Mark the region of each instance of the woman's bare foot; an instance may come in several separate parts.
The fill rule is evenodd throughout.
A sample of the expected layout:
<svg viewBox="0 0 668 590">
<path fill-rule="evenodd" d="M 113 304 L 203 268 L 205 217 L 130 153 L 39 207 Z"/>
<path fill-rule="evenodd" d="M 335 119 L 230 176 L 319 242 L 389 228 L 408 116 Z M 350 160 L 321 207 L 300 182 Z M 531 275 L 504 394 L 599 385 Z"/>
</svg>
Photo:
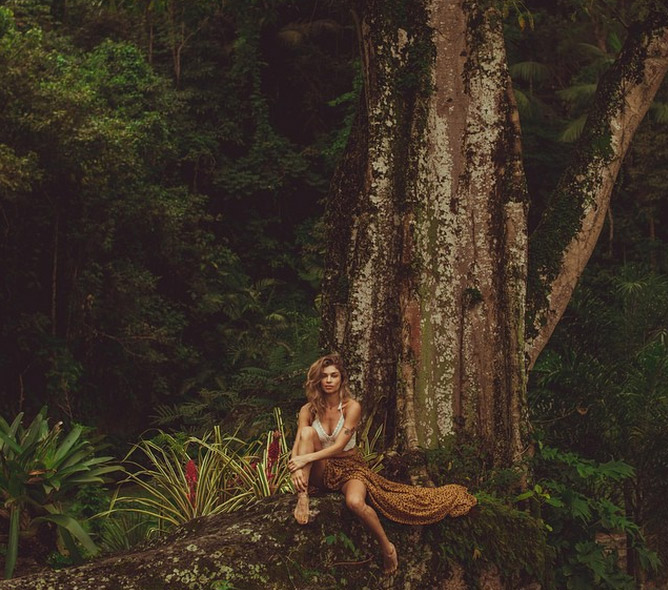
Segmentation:
<svg viewBox="0 0 668 590">
<path fill-rule="evenodd" d="M 294 513 L 295 518 L 299 524 L 303 525 L 308 523 L 309 513 L 309 498 L 308 494 L 303 492 L 298 494 L 297 504 Z"/>
<path fill-rule="evenodd" d="M 396 548 L 392 543 L 390 552 L 383 552 L 383 570 L 385 574 L 391 574 L 397 571 L 398 567 L 398 558 Z"/>
</svg>

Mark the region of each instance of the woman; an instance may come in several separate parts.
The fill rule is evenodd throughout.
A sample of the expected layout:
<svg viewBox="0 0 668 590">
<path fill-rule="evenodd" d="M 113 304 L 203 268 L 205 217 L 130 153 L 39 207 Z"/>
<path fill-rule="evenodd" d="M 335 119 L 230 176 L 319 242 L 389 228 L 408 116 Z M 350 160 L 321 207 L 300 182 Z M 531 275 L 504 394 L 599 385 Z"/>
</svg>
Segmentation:
<svg viewBox="0 0 668 590">
<path fill-rule="evenodd" d="M 297 433 L 292 451 L 289 467 L 298 497 L 294 515 L 299 524 L 307 524 L 309 514 L 309 485 L 326 491 L 339 490 L 344 494 L 347 507 L 360 518 L 382 548 L 384 573 L 393 573 L 398 567 L 397 549 L 389 540 L 375 510 L 366 501 L 367 497 L 384 516 L 404 524 L 430 524 L 447 516 L 458 516 L 467 513 L 477 500 L 460 485 L 449 485 L 438 488 L 422 488 L 392 482 L 372 472 L 366 465 L 356 448 L 356 431 L 360 423 L 362 411 L 359 403 L 350 397 L 347 374 L 339 355 L 331 354 L 319 359 L 310 367 L 305 385 L 308 402 L 300 409 Z"/>
</svg>

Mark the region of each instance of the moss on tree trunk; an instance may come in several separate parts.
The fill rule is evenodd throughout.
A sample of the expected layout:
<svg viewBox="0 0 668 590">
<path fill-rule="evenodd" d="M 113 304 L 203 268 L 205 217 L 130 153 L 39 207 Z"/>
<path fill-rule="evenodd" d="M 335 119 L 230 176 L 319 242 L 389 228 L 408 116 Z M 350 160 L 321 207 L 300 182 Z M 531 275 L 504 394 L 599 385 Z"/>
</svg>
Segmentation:
<svg viewBox="0 0 668 590">
<path fill-rule="evenodd" d="M 494 10 L 484 10 L 480 2 L 439 3 L 415 0 L 399 7 L 397 2 L 366 2 L 360 11 L 359 20 L 366 87 L 361 113 L 347 154 L 334 181 L 328 216 L 330 247 L 324 287 L 324 323 L 328 347 L 341 350 L 350 365 L 354 391 L 363 398 L 368 411 L 378 413 L 386 428 L 388 442 L 402 448 L 436 447 L 455 433 L 464 433 L 478 440 L 483 453 L 495 464 L 509 464 L 519 459 L 523 448 L 524 390 L 523 326 L 526 266 L 526 193 L 519 155 L 519 133 L 506 64 L 501 22 Z"/>
<path fill-rule="evenodd" d="M 621 160 L 668 67 L 668 17 L 665 12 L 652 14 L 631 30 L 621 55 L 604 79 L 572 165 L 566 171 L 529 248 L 527 224 L 528 197 L 522 164 L 519 122 L 507 68 L 501 16 L 486 0 L 411 0 L 407 2 L 371 0 L 357 6 L 365 88 L 359 116 L 347 152 L 333 183 L 327 218 L 330 234 L 323 292 L 324 343 L 342 352 L 349 365 L 354 393 L 361 398 L 367 411 L 385 424 L 388 444 L 404 449 L 435 448 L 456 436 L 474 441 L 490 464 L 516 464 L 527 450 L 526 375 L 561 316 L 598 238 Z"/>
</svg>

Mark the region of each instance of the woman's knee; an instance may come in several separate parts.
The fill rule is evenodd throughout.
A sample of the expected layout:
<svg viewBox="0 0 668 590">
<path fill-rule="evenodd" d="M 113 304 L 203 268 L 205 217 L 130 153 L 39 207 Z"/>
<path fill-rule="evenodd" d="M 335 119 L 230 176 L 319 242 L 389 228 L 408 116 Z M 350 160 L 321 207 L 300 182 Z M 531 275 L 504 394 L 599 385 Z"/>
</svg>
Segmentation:
<svg viewBox="0 0 668 590">
<path fill-rule="evenodd" d="M 355 513 L 359 513 L 365 510 L 366 504 L 364 497 L 354 494 L 355 495 L 346 496 L 345 500 L 347 508 Z"/>
<path fill-rule="evenodd" d="M 309 426 L 304 426 L 300 432 L 300 436 L 302 440 L 315 443 L 319 439 L 316 431 L 313 427 Z"/>
</svg>

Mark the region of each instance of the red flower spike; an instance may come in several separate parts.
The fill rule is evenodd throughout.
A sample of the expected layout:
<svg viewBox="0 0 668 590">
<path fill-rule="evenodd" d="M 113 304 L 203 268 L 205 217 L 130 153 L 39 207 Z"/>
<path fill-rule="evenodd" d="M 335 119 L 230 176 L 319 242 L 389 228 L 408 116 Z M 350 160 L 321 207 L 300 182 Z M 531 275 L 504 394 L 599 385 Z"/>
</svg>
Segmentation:
<svg viewBox="0 0 668 590">
<path fill-rule="evenodd" d="M 198 472 L 196 463 L 191 458 L 186 465 L 186 472 L 185 476 L 189 491 L 188 492 L 188 499 L 193 507 L 195 506 L 196 496 L 196 486 L 198 479 Z"/>
<path fill-rule="evenodd" d="M 269 446 L 268 451 L 268 465 L 270 469 L 273 464 L 278 460 L 280 451 L 280 433 L 278 430 L 274 432 L 272 441 Z"/>
</svg>

